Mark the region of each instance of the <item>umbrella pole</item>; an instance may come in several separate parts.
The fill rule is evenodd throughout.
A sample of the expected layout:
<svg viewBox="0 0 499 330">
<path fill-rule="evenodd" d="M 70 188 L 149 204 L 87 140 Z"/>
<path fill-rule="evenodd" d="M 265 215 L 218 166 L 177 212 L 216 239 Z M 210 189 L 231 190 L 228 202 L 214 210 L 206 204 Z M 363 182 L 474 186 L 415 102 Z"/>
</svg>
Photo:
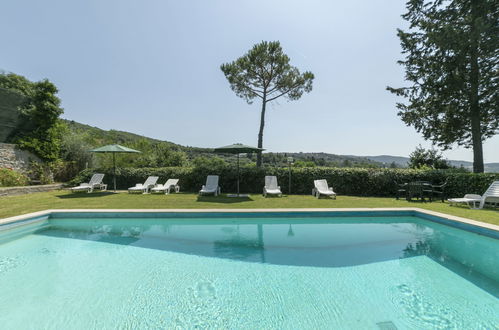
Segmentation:
<svg viewBox="0 0 499 330">
<path fill-rule="evenodd" d="M 115 154 L 114 152 L 112 153 L 113 157 L 113 178 L 114 188 L 114 192 L 116 192 L 116 181 L 115 168 L 116 170 L 115 161 Z"/>
<path fill-rule="evenodd" d="M 237 196 L 239 197 L 240 190 L 239 187 L 240 169 L 239 171 L 239 152 L 237 155 Z"/>
</svg>

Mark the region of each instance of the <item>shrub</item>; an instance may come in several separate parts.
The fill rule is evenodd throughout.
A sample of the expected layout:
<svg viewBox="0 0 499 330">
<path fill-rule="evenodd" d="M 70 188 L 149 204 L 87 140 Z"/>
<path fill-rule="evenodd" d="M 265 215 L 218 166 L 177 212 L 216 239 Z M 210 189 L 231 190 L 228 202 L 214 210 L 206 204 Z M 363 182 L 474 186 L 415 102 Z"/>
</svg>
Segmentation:
<svg viewBox="0 0 499 330">
<path fill-rule="evenodd" d="M 499 180 L 499 174 L 487 173 L 483 174 L 469 173 L 455 170 L 379 169 L 311 167 L 313 168 L 292 168 L 291 173 L 292 177 L 291 190 L 293 194 L 311 194 L 314 179 L 326 179 L 338 194 L 343 195 L 366 196 L 394 196 L 396 191 L 396 183 L 415 181 L 428 181 L 438 185 L 447 182 L 446 192 L 448 196 L 461 196 L 467 193 L 475 193 L 482 194 L 494 180 Z M 236 188 L 237 168 L 229 166 L 218 166 L 211 168 L 202 166 L 198 167 L 176 167 L 154 168 L 118 168 L 116 172 L 118 189 L 125 189 L 145 180 L 150 175 L 160 176 L 160 184 L 170 178 L 179 178 L 182 191 L 198 191 L 205 182 L 207 174 L 220 175 L 220 183 L 223 192 L 234 192 Z M 271 167 L 259 168 L 252 166 L 242 166 L 240 172 L 242 192 L 261 193 L 263 188 L 265 175 L 275 175 L 284 193 L 288 193 L 288 168 Z M 110 184 L 112 180 L 112 169 L 107 170 L 84 170 L 72 181 L 73 185 L 88 181 L 92 173 L 98 172 L 105 173 L 104 182 Z"/>
<path fill-rule="evenodd" d="M 25 175 L 14 170 L 9 168 L 0 168 L 0 187 L 4 187 L 21 186 L 27 185 L 29 181 L 29 178 Z"/>
</svg>

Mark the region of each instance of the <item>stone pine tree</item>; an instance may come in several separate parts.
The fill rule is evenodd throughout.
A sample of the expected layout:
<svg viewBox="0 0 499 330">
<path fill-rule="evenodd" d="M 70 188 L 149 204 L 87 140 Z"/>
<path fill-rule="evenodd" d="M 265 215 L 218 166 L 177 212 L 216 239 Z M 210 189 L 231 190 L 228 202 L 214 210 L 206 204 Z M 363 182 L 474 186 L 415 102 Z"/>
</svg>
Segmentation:
<svg viewBox="0 0 499 330">
<path fill-rule="evenodd" d="M 498 133 L 499 121 L 498 87 L 499 10 L 498 0 L 410 0 L 406 3 L 407 13 L 401 16 L 410 23 L 408 31 L 397 30 L 405 59 L 398 62 L 405 67 L 405 78 L 412 86 L 399 88 L 387 87 L 390 92 L 407 99 L 407 103 L 398 103 L 399 115 L 408 126 L 412 126 L 427 139 L 432 140 L 434 144 L 444 149 L 449 149 L 454 144 L 473 149 L 474 157 L 473 171 L 484 172 L 482 144 L 484 140 Z"/>
<path fill-rule="evenodd" d="M 263 134 L 265 122 L 266 104 L 284 96 L 289 100 L 297 100 L 302 96 L 304 92 L 309 93 L 312 89 L 312 82 L 315 76 L 310 72 L 301 73 L 298 69 L 289 64 L 291 58 L 284 54 L 279 41 L 269 42 L 264 41 L 256 45 L 243 56 L 230 63 L 221 65 L 221 69 L 229 82 L 232 90 L 240 97 L 246 100 L 248 104 L 252 104 L 255 98 L 261 99 L 261 107 L 260 126 L 258 136 L 258 147 L 263 148 Z M 257 155 L 257 166 L 261 166 L 262 162 L 262 156 L 259 152 Z"/>
</svg>

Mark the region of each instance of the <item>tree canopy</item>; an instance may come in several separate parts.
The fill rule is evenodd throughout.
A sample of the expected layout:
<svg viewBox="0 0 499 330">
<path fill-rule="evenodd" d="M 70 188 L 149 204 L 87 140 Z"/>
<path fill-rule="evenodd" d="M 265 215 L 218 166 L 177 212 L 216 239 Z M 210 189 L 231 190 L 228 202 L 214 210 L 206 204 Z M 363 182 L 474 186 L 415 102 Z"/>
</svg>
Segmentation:
<svg viewBox="0 0 499 330">
<path fill-rule="evenodd" d="M 32 82 L 22 76 L 11 73 L 0 73 L 0 87 L 9 90 L 19 93 L 24 97 L 24 102 L 20 105 L 21 119 L 20 124 L 16 129 L 11 140 L 16 143 L 22 148 L 32 151 L 41 158 L 48 161 L 56 160 L 60 154 L 60 150 L 61 138 L 64 131 L 64 126 L 59 120 L 59 116 L 64 112 L 60 105 L 60 100 L 56 95 L 58 91 L 56 86 L 46 79 L 36 82 Z"/>
<path fill-rule="evenodd" d="M 421 169 L 425 168 L 434 169 L 447 169 L 451 167 L 450 165 L 436 149 L 430 149 L 426 150 L 420 145 L 409 155 L 409 167 L 415 169 Z"/>
<path fill-rule="evenodd" d="M 228 81 L 232 90 L 240 97 L 244 99 L 250 104 L 257 98 L 261 99 L 262 104 L 260 126 L 258 137 L 258 147 L 263 148 L 263 133 L 265 122 L 265 118 L 266 104 L 281 97 L 285 97 L 289 100 L 298 100 L 305 93 L 309 93 L 312 89 L 312 82 L 315 76 L 309 71 L 300 74 L 299 69 L 290 65 L 290 58 L 283 51 L 279 41 L 269 42 L 263 41 L 257 44 L 243 56 L 232 62 L 221 65 L 221 69 Z M 261 153 L 257 153 L 257 166 L 261 166 L 262 160 Z"/>
<path fill-rule="evenodd" d="M 406 124 L 412 126 L 426 138 L 445 150 L 451 148 L 453 144 L 473 148 L 474 156 L 474 172 L 484 171 L 482 141 L 498 133 L 499 124 L 498 77 L 499 12 L 496 0 L 457 0 L 447 1 L 409 0 L 406 5 L 407 11 L 402 17 L 410 23 L 408 31 L 397 30 L 405 59 L 398 62 L 405 67 L 405 78 L 412 86 L 399 88 L 388 87 L 389 91 L 407 99 L 408 103 L 398 103 L 399 115 Z"/>
</svg>

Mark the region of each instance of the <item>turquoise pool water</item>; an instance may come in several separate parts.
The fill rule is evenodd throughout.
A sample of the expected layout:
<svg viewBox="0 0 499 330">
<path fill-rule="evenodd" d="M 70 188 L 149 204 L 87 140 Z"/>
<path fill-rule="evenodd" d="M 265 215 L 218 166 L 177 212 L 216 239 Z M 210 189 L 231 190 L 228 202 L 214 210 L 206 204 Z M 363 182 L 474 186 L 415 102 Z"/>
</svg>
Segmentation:
<svg viewBox="0 0 499 330">
<path fill-rule="evenodd" d="M 105 329 L 168 328 L 294 329 L 499 329 L 499 240 L 412 216 L 334 216 L 326 214 L 192 214 L 159 217 L 61 214 L 42 221 L 0 231 L 0 328 L 5 329 Z"/>
</svg>

